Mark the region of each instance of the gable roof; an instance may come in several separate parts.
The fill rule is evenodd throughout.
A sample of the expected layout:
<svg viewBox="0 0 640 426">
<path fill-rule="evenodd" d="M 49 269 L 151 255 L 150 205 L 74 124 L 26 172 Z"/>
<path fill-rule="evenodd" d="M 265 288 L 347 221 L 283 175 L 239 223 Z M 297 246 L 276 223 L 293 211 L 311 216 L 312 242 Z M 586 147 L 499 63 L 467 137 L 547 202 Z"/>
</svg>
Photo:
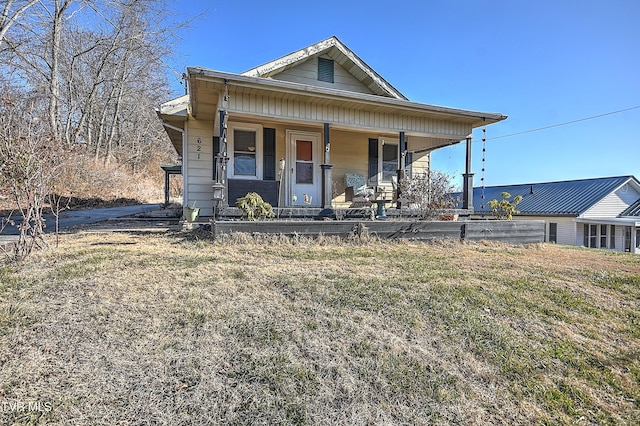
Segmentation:
<svg viewBox="0 0 640 426">
<path fill-rule="evenodd" d="M 494 186 L 482 188 L 474 186 L 473 195 L 474 210 L 476 214 L 491 214 L 491 209 L 487 206 L 487 202 L 494 199 L 502 200 L 502 192 L 508 192 L 512 198 L 519 195 L 523 197 L 517 208 L 521 215 L 550 216 L 579 216 L 614 191 L 631 181 L 639 189 L 640 183 L 633 175 L 623 176 L 563 181 Z M 484 192 L 484 199 L 481 198 Z"/>
<path fill-rule="evenodd" d="M 621 217 L 640 217 L 640 199 L 634 203 L 630 205 L 627 209 L 620 214 Z"/>
<path fill-rule="evenodd" d="M 282 72 L 313 58 L 325 55 L 331 58 L 377 95 L 390 97 L 405 100 L 409 100 L 404 95 L 383 78 L 346 46 L 337 38 L 337 37 L 333 36 L 324 40 L 244 72 L 241 76 L 271 78 Z"/>
</svg>

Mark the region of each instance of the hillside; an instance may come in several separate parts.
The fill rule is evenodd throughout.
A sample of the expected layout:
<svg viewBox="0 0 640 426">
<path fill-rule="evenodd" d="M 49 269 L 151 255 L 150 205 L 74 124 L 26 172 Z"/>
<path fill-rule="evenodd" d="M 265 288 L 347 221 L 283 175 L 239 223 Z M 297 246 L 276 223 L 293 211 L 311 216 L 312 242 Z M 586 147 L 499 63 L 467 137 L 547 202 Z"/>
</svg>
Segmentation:
<svg viewBox="0 0 640 426">
<path fill-rule="evenodd" d="M 0 386 L 0 423 L 113 424 L 573 424 L 638 424 L 640 418 L 640 256 L 550 245 L 513 247 L 497 244 L 345 242 L 237 238 L 225 244 L 178 233 L 166 235 L 142 234 L 83 234 L 64 236 L 60 247 L 37 253 L 18 269 L 0 268 Z"/>
</svg>

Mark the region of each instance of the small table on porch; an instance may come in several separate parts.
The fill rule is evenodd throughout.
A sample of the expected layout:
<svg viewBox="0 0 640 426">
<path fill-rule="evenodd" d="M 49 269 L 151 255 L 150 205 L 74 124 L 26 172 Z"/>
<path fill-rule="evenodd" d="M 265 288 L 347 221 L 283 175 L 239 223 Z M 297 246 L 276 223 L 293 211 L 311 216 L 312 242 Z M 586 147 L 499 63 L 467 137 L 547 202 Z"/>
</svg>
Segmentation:
<svg viewBox="0 0 640 426">
<path fill-rule="evenodd" d="M 376 219 L 387 219 L 386 210 L 385 204 L 390 203 L 393 201 L 391 200 L 383 199 L 379 199 L 377 200 L 371 200 L 371 202 L 377 204 L 377 210 Z"/>
</svg>

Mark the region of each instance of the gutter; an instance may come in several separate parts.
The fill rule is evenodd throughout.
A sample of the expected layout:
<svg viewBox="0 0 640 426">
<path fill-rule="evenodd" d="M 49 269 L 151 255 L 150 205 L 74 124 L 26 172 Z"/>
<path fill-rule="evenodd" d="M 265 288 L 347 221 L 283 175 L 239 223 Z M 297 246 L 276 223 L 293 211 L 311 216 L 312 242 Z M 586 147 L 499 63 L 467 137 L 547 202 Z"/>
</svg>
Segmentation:
<svg viewBox="0 0 640 426">
<path fill-rule="evenodd" d="M 163 125 L 164 126 L 168 128 L 179 132 L 184 135 L 184 129 L 182 129 L 176 126 L 170 124 L 163 121 L 162 123 Z"/>
<path fill-rule="evenodd" d="M 458 109 L 427 104 L 400 99 L 383 97 L 378 95 L 360 94 L 354 97 L 354 92 L 340 90 L 264 78 L 210 70 L 198 67 L 188 67 L 187 71 L 191 79 L 217 80 L 226 84 L 232 82 L 237 86 L 257 89 L 278 91 L 282 93 L 320 97 L 339 100 L 349 100 L 378 106 L 382 104 L 402 109 L 426 112 L 459 118 L 466 117 L 480 120 L 489 124 L 495 123 L 509 118 L 501 113 L 492 113 Z M 191 84 L 192 89 L 195 84 Z"/>
</svg>

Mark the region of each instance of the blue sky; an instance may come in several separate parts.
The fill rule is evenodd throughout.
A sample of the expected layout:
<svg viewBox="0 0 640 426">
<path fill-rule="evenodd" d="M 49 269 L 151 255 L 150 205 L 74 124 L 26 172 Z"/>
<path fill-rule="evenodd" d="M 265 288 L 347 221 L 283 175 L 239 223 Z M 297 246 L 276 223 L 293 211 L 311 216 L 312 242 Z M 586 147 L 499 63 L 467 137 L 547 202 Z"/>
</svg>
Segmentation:
<svg viewBox="0 0 640 426">
<path fill-rule="evenodd" d="M 282 1 L 231 1 L 177 0 L 171 6 L 183 17 L 199 16 L 176 42 L 176 57 L 172 65 L 180 73 L 188 66 L 200 66 L 222 71 L 241 72 L 334 35 L 412 101 L 464 109 L 502 113 L 509 116 L 508 120 L 487 127 L 484 185 L 510 184 L 633 174 L 640 177 L 640 0 L 502 0 L 348 1 L 324 0 L 320 2 Z M 434 168 L 457 175 L 464 172 L 464 143 L 434 153 Z M 476 187 L 482 184 L 482 133 L 476 129 L 473 146 L 473 167 Z M 499 138 L 504 136 L 583 119 L 621 110 L 627 111 L 540 131 Z"/>
</svg>

